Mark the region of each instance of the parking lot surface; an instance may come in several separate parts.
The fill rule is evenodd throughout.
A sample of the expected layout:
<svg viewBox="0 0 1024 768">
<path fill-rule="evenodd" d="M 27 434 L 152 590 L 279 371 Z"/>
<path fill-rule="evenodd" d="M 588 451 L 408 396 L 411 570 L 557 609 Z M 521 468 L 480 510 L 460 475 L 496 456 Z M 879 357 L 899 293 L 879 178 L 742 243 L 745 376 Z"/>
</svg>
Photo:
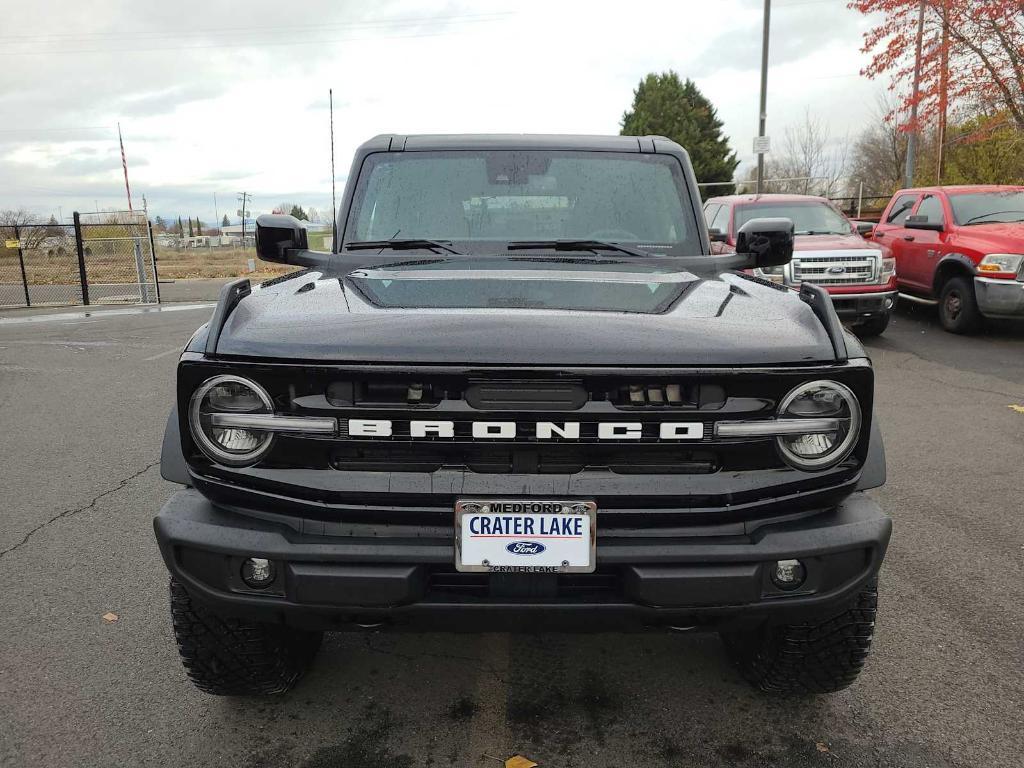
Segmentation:
<svg viewBox="0 0 1024 768">
<path fill-rule="evenodd" d="M 177 353 L 211 309 L 203 305 L 174 311 L 15 313 L 0 317 L 0 491 L 4 509 L 0 546 L 0 762 L 4 766 L 343 766 L 357 768 L 424 766 L 496 766 L 517 752 L 548 768 L 575 766 L 1016 766 L 1024 763 L 1024 473 L 1024 329 L 1005 325 L 972 339 L 944 334 L 927 307 L 902 308 L 884 336 L 868 344 L 877 369 L 876 411 L 886 438 L 889 484 L 873 494 L 895 518 L 895 532 L 882 575 L 878 635 L 867 669 L 856 686 L 833 696 L 783 700 L 752 692 L 732 669 L 714 635 L 329 635 L 310 674 L 289 696 L 266 700 L 223 699 L 202 695 L 189 684 L 177 658 L 167 610 L 167 576 L 153 539 L 150 519 L 174 487 L 159 477 L 159 445 L 173 390 Z"/>
</svg>

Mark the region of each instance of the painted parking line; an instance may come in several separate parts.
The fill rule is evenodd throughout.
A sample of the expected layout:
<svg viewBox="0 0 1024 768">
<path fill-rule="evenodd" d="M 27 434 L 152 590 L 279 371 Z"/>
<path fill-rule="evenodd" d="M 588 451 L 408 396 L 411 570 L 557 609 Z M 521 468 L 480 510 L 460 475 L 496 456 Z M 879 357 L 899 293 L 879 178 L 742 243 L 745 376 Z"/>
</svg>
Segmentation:
<svg viewBox="0 0 1024 768">
<path fill-rule="evenodd" d="M 83 311 L 31 316 L 0 318 L 0 325 L 8 325 L 32 323 L 59 322 L 89 318 L 93 321 L 110 317 L 115 317 L 129 315 L 211 309 L 215 306 L 215 302 L 204 302 L 206 303 L 163 305 L 92 311 Z"/>
<path fill-rule="evenodd" d="M 181 350 L 181 347 L 176 347 L 160 353 L 144 358 L 144 362 L 154 361 L 172 354 L 180 354 Z"/>
</svg>

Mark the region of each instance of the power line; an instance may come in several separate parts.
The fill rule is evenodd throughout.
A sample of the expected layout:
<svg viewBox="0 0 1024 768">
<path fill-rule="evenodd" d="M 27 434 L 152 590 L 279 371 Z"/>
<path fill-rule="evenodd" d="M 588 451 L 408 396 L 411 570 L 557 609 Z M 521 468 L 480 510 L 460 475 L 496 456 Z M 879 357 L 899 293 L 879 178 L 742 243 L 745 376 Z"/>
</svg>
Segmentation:
<svg viewBox="0 0 1024 768">
<path fill-rule="evenodd" d="M 213 27 L 199 32 L 152 30 L 105 32 L 52 32 L 35 35 L 19 35 L 15 37 L 0 37 L 0 41 L 15 43 L 24 43 L 44 41 L 50 39 L 60 42 L 77 39 L 95 39 L 103 37 L 125 38 L 152 37 L 169 39 L 195 37 L 208 37 L 213 33 L 243 33 L 250 32 L 279 34 L 287 30 L 316 30 L 361 29 L 381 27 L 410 27 L 418 25 L 448 22 L 486 22 L 513 15 L 513 10 L 493 13 L 461 13 L 443 16 L 410 16 L 402 18 L 384 18 L 367 22 L 341 22 L 334 24 L 300 24 L 247 27 Z"/>
<path fill-rule="evenodd" d="M 292 41 L 258 41 L 229 44 L 220 43 L 211 45 L 133 48 L 67 49 L 53 49 L 37 51 L 24 51 L 20 52 L 6 51 L 0 52 L 0 57 L 37 56 L 50 56 L 58 54 L 111 54 L 163 52 L 190 50 L 215 50 L 239 48 L 290 46 L 296 45 L 309 46 L 317 44 L 360 42 L 366 41 L 371 42 L 386 40 L 411 39 L 448 36 L 450 31 L 405 35 L 383 35 L 368 37 L 321 38 L 317 39 L 306 38 Z"/>
</svg>

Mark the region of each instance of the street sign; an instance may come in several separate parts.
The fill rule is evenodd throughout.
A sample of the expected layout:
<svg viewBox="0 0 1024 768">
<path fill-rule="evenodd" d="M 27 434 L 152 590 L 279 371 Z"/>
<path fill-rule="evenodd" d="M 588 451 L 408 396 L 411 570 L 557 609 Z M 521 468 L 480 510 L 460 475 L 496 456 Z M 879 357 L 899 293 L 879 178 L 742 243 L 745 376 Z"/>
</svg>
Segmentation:
<svg viewBox="0 0 1024 768">
<path fill-rule="evenodd" d="M 766 154 L 770 152 L 770 137 L 766 136 L 758 136 L 753 139 L 753 152 L 756 154 Z"/>
</svg>

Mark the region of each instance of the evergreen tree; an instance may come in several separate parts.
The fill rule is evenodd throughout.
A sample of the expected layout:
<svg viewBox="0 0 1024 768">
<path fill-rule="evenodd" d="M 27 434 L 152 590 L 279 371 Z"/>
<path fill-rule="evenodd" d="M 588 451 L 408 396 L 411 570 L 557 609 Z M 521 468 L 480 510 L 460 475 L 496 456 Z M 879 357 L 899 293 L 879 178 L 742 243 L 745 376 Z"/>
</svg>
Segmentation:
<svg viewBox="0 0 1024 768">
<path fill-rule="evenodd" d="M 196 221 L 196 235 L 198 236 L 202 236 L 202 228 L 201 221 L 200 221 L 197 216 Z"/>
<path fill-rule="evenodd" d="M 304 220 L 308 220 L 308 216 L 302 207 L 298 205 L 293 205 L 289 214 L 297 219 Z"/>
<path fill-rule="evenodd" d="M 226 214 L 225 213 L 222 219 L 221 224 L 222 227 L 226 227 L 230 225 L 228 215 Z"/>
<path fill-rule="evenodd" d="M 162 217 L 158 215 L 155 219 L 155 229 L 160 232 L 163 232 L 167 230 L 167 223 Z"/>
<path fill-rule="evenodd" d="M 182 220 L 179 214 L 178 221 L 178 225 L 177 227 L 179 236 L 184 236 L 184 230 Z"/>
<path fill-rule="evenodd" d="M 194 233 L 193 224 L 191 217 L 189 217 L 188 222 L 188 235 L 190 238 L 194 237 Z"/>
<path fill-rule="evenodd" d="M 665 136 L 683 146 L 688 151 L 698 183 L 732 181 L 738 161 L 722 131 L 723 123 L 718 118 L 715 108 L 690 79 L 682 81 L 677 73 L 671 71 L 661 74 L 649 73 L 635 89 L 632 108 L 623 114 L 621 135 L 639 136 L 652 134 Z M 712 188 L 711 194 L 729 194 L 733 189 L 725 185 Z"/>
</svg>

